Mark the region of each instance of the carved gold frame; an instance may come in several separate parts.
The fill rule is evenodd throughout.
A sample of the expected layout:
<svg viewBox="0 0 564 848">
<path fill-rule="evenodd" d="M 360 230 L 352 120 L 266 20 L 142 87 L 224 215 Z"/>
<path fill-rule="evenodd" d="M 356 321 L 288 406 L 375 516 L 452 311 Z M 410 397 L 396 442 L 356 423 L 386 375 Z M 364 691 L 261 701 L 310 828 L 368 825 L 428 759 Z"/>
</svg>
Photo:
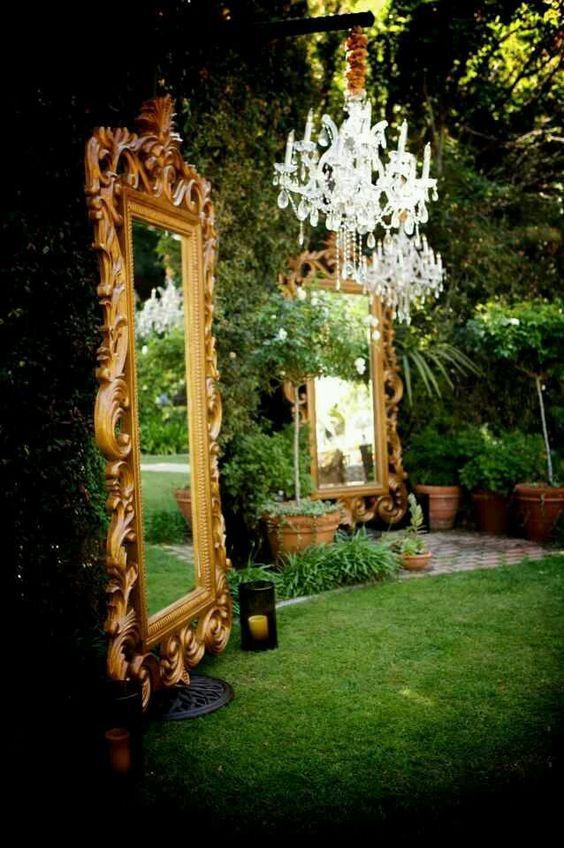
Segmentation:
<svg viewBox="0 0 564 848">
<path fill-rule="evenodd" d="M 302 420 L 310 423 L 312 474 L 316 487 L 312 496 L 319 499 L 338 498 L 345 507 L 346 523 L 354 524 L 378 518 L 390 525 L 399 522 L 405 514 L 407 507 L 406 473 L 403 469 L 401 444 L 397 430 L 398 406 L 404 392 L 393 344 L 394 331 L 390 311 L 382 309 L 380 302 L 374 299 L 371 312 L 379 319 L 382 335 L 378 344 L 372 343 L 371 348 L 375 421 L 375 438 L 378 455 L 378 480 L 373 483 L 355 486 L 318 488 L 315 412 L 315 382 L 309 379 L 302 401 Z M 289 273 L 279 276 L 279 285 L 293 296 L 299 287 L 314 283 L 324 290 L 336 291 L 336 247 L 333 235 L 321 251 L 305 251 L 289 260 Z M 344 281 L 339 288 L 342 292 L 362 296 L 362 289 L 352 281 Z"/>
<path fill-rule="evenodd" d="M 172 99 L 168 96 L 145 102 L 137 120 L 139 134 L 125 129 L 97 128 L 87 145 L 85 162 L 87 203 L 95 234 L 93 246 L 99 257 L 100 281 L 97 292 L 103 312 L 102 341 L 98 351 L 98 391 L 95 408 L 95 438 L 107 461 L 106 474 L 110 519 L 106 547 L 108 609 L 105 627 L 109 640 L 107 666 L 110 678 L 141 680 L 145 707 L 154 689 L 189 681 L 188 669 L 198 665 L 205 651 L 218 654 L 227 645 L 232 623 L 232 604 L 225 574 L 230 565 L 226 556 L 224 524 L 220 499 L 217 439 L 221 423 L 221 401 L 218 393 L 215 342 L 212 331 L 216 236 L 208 183 L 181 157 L 179 136 L 174 132 Z M 182 236 L 182 255 L 186 318 L 190 325 L 189 367 L 187 377 L 190 402 L 190 436 L 192 472 L 192 493 L 197 551 L 197 589 L 149 618 L 146 609 L 135 364 L 133 270 L 131 229 L 133 218 L 177 232 Z M 159 644 L 159 659 L 150 650 Z"/>
</svg>

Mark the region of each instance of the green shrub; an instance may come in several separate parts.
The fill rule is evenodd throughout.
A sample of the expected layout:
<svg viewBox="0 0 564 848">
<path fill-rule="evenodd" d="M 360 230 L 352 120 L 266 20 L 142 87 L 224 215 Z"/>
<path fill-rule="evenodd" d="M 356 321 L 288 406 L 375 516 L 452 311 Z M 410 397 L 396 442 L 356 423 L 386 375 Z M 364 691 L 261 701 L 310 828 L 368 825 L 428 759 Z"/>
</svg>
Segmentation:
<svg viewBox="0 0 564 848">
<path fill-rule="evenodd" d="M 188 432 L 186 408 L 181 412 L 175 409 L 175 417 L 170 417 L 166 419 L 154 417 L 153 418 L 145 417 L 140 423 L 140 430 L 141 452 L 148 454 L 170 455 L 187 452 L 188 446 Z"/>
<path fill-rule="evenodd" d="M 459 436 L 451 433 L 442 433 L 430 426 L 412 436 L 410 447 L 405 454 L 404 463 L 410 477 L 415 483 L 442 486 L 451 486 L 459 484 L 459 472 L 466 458 L 466 445 Z"/>
<path fill-rule="evenodd" d="M 564 301 L 558 298 L 552 303 L 545 300 L 523 301 L 509 306 L 499 301 L 492 301 L 477 308 L 476 317 L 467 322 L 466 329 L 472 343 L 486 354 L 502 362 L 507 361 L 533 381 L 539 405 L 538 431 L 542 432 L 545 445 L 546 471 L 535 472 L 535 481 L 547 480 L 550 486 L 557 484 L 553 468 L 551 448 L 547 424 L 547 411 L 544 396 L 547 390 L 547 383 L 551 377 L 559 383 L 564 372 L 562 357 L 564 338 Z"/>
<path fill-rule="evenodd" d="M 237 611 L 239 606 L 236 602 L 238 585 L 243 582 L 268 579 L 274 581 L 277 600 L 313 595 L 343 586 L 372 582 L 394 577 L 399 569 L 399 559 L 387 544 L 371 540 L 363 528 L 351 537 L 340 532 L 333 544 L 322 546 L 312 546 L 301 552 L 284 556 L 276 567 L 260 565 L 251 566 L 241 570 L 232 570 L 228 577 Z"/>
<path fill-rule="evenodd" d="M 299 553 L 286 555 L 281 561 L 280 570 L 276 576 L 276 588 L 280 598 L 290 598 L 306 595 L 316 594 L 336 587 L 380 580 L 394 576 L 398 569 L 397 557 L 386 545 L 372 541 L 363 529 L 349 537 L 344 534 L 339 534 L 335 542 L 325 546 L 313 546 Z"/>
<path fill-rule="evenodd" d="M 152 544 L 169 543 L 181 543 L 185 541 L 188 535 L 188 526 L 184 517 L 179 511 L 173 511 L 163 510 L 150 513 L 146 516 L 145 523 L 145 541 Z"/>
<path fill-rule="evenodd" d="M 306 499 L 299 502 L 291 501 L 269 501 L 264 504 L 264 512 L 276 516 L 308 516 L 313 517 L 327 515 L 336 511 L 341 506 L 334 502 L 310 499 Z"/>
<path fill-rule="evenodd" d="M 508 495 L 516 483 L 539 479 L 546 465 L 546 457 L 541 436 L 527 434 L 516 432 L 493 435 L 486 426 L 477 430 L 470 429 L 460 436 L 462 440 L 467 439 L 473 450 L 468 451 L 470 457 L 461 470 L 460 479 L 463 485 L 470 490 L 479 489 Z"/>
<path fill-rule="evenodd" d="M 260 516 L 267 502 L 274 499 L 282 493 L 281 497 L 289 497 L 294 490 L 293 475 L 292 441 L 293 437 L 292 428 L 288 426 L 278 432 L 266 433 L 257 428 L 248 434 L 236 437 L 229 446 L 230 457 L 223 465 L 221 479 L 222 488 L 232 501 L 232 511 L 241 515 L 248 527 L 256 527 Z M 307 428 L 303 427 L 300 432 L 301 470 L 301 485 L 304 495 L 312 491 L 312 481 L 309 472 L 309 456 Z"/>
<path fill-rule="evenodd" d="M 185 397 L 186 391 L 185 342 L 183 330 L 179 328 L 169 331 L 161 337 L 153 333 L 140 348 L 137 358 L 137 373 L 140 435 L 142 452 L 153 454 L 170 454 L 186 452 L 188 444 L 188 432 L 186 402 Z"/>
</svg>

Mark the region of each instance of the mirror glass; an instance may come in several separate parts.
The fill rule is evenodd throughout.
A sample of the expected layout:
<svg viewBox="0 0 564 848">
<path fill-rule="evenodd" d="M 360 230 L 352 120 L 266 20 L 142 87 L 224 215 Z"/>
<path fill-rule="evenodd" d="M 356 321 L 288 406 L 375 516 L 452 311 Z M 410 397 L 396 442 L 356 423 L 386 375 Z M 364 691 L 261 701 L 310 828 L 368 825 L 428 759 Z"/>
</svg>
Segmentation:
<svg viewBox="0 0 564 848">
<path fill-rule="evenodd" d="M 373 374 L 372 341 L 379 337 L 378 323 L 373 314 L 369 299 L 365 296 L 340 292 L 327 292 L 326 296 L 332 301 L 331 307 L 346 312 L 347 327 L 354 336 L 354 346 L 358 351 L 352 373 L 318 378 L 314 381 L 318 488 L 325 489 L 370 485 L 377 482 L 375 411 L 373 391 Z"/>
<path fill-rule="evenodd" d="M 196 588 L 196 576 L 191 511 L 190 447 L 187 380 L 189 340 L 187 336 L 182 270 L 185 245 L 182 235 L 134 219 L 133 224 L 133 262 L 134 266 L 136 375 L 137 385 L 146 598 L 148 617 L 153 615 Z"/>
</svg>

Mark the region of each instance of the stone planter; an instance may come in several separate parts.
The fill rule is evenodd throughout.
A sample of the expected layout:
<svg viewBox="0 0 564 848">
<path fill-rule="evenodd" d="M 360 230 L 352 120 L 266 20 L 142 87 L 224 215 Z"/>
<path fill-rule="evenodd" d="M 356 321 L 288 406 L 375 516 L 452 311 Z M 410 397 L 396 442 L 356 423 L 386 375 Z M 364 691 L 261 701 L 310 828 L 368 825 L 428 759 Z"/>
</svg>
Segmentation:
<svg viewBox="0 0 564 848">
<path fill-rule="evenodd" d="M 428 507 L 428 525 L 430 530 L 448 530 L 453 528 L 461 498 L 461 486 L 447 486 L 415 485 L 416 493 L 420 496 L 426 496 Z"/>
<path fill-rule="evenodd" d="M 341 507 L 337 507 L 334 511 L 326 514 L 314 516 L 304 515 L 281 515 L 269 513 L 263 516 L 267 529 L 267 533 L 273 556 L 277 560 L 282 554 L 299 552 L 312 545 L 321 545 L 331 543 L 342 518 L 342 512 Z"/>
<path fill-rule="evenodd" d="M 402 568 L 412 571 L 422 571 L 429 567 L 432 554 L 430 551 L 425 553 L 412 555 L 402 554 L 401 557 L 401 562 Z"/>
<path fill-rule="evenodd" d="M 547 542 L 552 536 L 559 517 L 564 511 L 564 487 L 552 487 L 545 485 L 516 484 L 514 491 L 514 495 L 519 524 L 524 531 L 527 539 L 542 544 Z"/>
<path fill-rule="evenodd" d="M 509 514 L 510 498 L 505 495 L 494 492 L 480 490 L 476 490 L 471 495 L 473 507 L 474 517 L 477 529 L 482 532 L 501 535 L 507 535 L 509 528 Z"/>
</svg>

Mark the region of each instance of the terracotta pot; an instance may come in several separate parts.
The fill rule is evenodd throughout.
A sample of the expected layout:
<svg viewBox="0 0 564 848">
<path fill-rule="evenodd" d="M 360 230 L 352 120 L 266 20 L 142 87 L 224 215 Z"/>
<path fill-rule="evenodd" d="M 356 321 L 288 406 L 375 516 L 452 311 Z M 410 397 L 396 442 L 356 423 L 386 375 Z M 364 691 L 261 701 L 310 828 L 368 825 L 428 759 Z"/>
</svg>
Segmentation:
<svg viewBox="0 0 564 848">
<path fill-rule="evenodd" d="M 402 554 L 401 559 L 401 564 L 404 569 L 412 571 L 420 571 L 425 569 L 429 566 L 432 555 L 431 551 L 420 554 L 412 555 Z"/>
<path fill-rule="evenodd" d="M 564 487 L 552 487 L 544 485 L 535 486 L 527 484 L 516 484 L 514 494 L 520 526 L 524 529 L 526 538 L 541 544 L 547 542 L 553 534 L 558 518 L 564 511 Z"/>
<path fill-rule="evenodd" d="M 477 490 L 471 494 L 473 506 L 474 518 L 478 530 L 483 532 L 501 535 L 507 535 L 509 527 L 509 515 L 510 497 L 490 491 Z"/>
<path fill-rule="evenodd" d="M 277 560 L 282 554 L 299 552 L 312 545 L 319 545 L 328 544 L 332 542 L 342 517 L 342 512 L 340 507 L 333 512 L 318 516 L 296 515 L 278 515 L 268 514 L 263 516 L 267 527 L 267 533 L 273 556 Z"/>
<path fill-rule="evenodd" d="M 446 486 L 416 485 L 415 490 L 418 495 L 424 495 L 428 497 L 428 524 L 430 530 L 445 530 L 452 529 L 454 525 L 461 497 L 461 486 Z"/>
<path fill-rule="evenodd" d="M 176 500 L 179 509 L 183 515 L 187 523 L 191 528 L 192 524 L 192 513 L 191 492 L 189 488 L 183 488 L 172 491 Z"/>
</svg>

